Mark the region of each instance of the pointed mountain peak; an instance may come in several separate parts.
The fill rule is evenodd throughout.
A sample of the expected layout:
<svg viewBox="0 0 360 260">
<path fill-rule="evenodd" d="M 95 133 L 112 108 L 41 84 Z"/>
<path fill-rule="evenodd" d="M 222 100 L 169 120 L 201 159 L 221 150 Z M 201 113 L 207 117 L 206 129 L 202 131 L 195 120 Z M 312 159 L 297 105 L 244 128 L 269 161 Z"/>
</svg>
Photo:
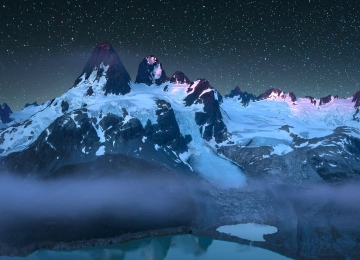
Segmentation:
<svg viewBox="0 0 360 260">
<path fill-rule="evenodd" d="M 0 106 L 0 118 L 1 122 L 5 124 L 10 122 L 13 120 L 11 119 L 10 118 L 10 114 L 12 114 L 13 113 L 9 106 L 5 103 Z"/>
<path fill-rule="evenodd" d="M 113 66 L 118 64 L 120 60 L 117 54 L 109 42 L 106 42 L 101 44 L 97 44 L 95 48 L 92 53 L 92 54 L 87 63 L 84 69 L 85 72 L 91 72 L 94 68 L 98 68 L 102 62 L 105 66 L 109 65 Z M 87 77 L 89 76 L 88 74 Z"/>
<path fill-rule="evenodd" d="M 280 89 L 275 88 L 271 88 L 267 90 L 262 94 L 260 94 L 258 98 L 261 100 L 262 99 L 271 99 L 276 98 L 274 99 L 278 98 L 285 99 L 285 92 Z"/>
<path fill-rule="evenodd" d="M 329 94 L 329 95 L 326 96 L 321 98 L 320 99 L 319 105 L 324 105 L 331 102 L 332 101 L 336 98 L 338 98 L 338 96 L 334 97 L 333 96 Z"/>
<path fill-rule="evenodd" d="M 189 79 L 182 71 L 177 71 L 171 76 L 170 81 L 170 83 L 183 84 L 191 84 L 194 83 L 190 80 Z"/>
<path fill-rule="evenodd" d="M 163 70 L 162 65 L 157 58 L 153 55 L 149 55 L 141 61 L 140 65 L 139 63 L 138 71 L 135 83 L 144 83 L 150 86 L 151 85 L 153 84 L 160 85 L 165 82 L 169 80 L 169 79 L 166 75 L 165 71 Z"/>
<path fill-rule="evenodd" d="M 233 90 L 232 89 L 228 95 L 225 95 L 225 97 L 234 98 L 232 97 L 239 96 L 243 93 L 239 87 L 240 86 L 236 86 Z"/>
<path fill-rule="evenodd" d="M 360 90 L 356 92 L 353 96 L 352 102 L 356 102 L 355 103 L 354 107 L 357 108 L 359 108 L 360 106 Z"/>
<path fill-rule="evenodd" d="M 259 95 L 258 98 L 259 100 L 268 99 L 281 99 L 285 101 L 287 99 L 295 104 L 296 104 L 297 99 L 294 93 L 293 92 L 287 93 L 286 94 L 283 90 L 275 88 L 271 88 L 267 90 L 264 93 Z"/>
<path fill-rule="evenodd" d="M 110 94 L 121 94 L 123 95 L 130 92 L 130 85 L 131 79 L 128 73 L 122 63 L 118 55 L 114 49 L 109 42 L 105 42 L 101 44 L 97 44 L 84 68 L 80 76 L 76 80 L 74 84 L 74 88 L 82 82 L 94 78 L 92 81 L 99 80 L 100 76 L 105 76 L 106 82 L 103 88 L 105 95 Z M 88 82 L 90 86 L 94 82 Z M 94 73 L 94 77 L 89 77 Z"/>
<path fill-rule="evenodd" d="M 238 97 L 238 99 L 243 106 L 248 106 L 250 102 L 254 102 L 259 100 L 259 98 L 252 94 L 247 93 L 246 91 L 244 92 L 242 92 L 238 85 L 237 87 L 230 91 L 231 92 L 227 95 L 224 96 L 227 98 L 231 98 Z"/>
</svg>

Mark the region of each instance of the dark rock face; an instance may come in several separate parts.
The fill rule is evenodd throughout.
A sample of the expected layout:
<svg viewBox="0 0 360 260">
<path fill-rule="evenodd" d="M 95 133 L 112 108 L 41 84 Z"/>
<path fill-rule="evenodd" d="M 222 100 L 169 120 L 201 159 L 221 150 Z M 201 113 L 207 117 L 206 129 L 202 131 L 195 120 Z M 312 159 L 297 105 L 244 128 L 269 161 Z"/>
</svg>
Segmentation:
<svg viewBox="0 0 360 260">
<path fill-rule="evenodd" d="M 134 118 L 124 123 L 124 118 L 109 114 L 102 117 L 101 121 L 97 118 L 89 118 L 86 109 L 79 109 L 64 115 L 58 118 L 44 131 L 40 135 L 37 140 L 33 143 L 24 151 L 12 153 L 5 157 L 1 158 L 4 162 L 3 166 L 3 170 L 13 172 L 25 176 L 33 175 L 36 176 L 48 176 L 57 170 L 67 165 L 76 164 L 95 160 L 99 151 L 104 151 L 100 154 L 109 153 L 128 153 L 135 150 L 135 143 L 139 143 L 142 136 L 143 129 L 141 124 L 138 120 Z M 101 142 L 97 132 L 100 131 L 100 126 L 104 131 L 105 142 Z"/>
<path fill-rule="evenodd" d="M 187 151 L 188 148 L 187 145 L 191 140 L 191 136 L 184 137 L 181 133 L 177 122 L 175 116 L 174 112 L 169 103 L 163 100 L 157 100 L 156 103 L 158 107 L 156 111 L 157 119 L 157 124 L 151 124 L 150 120 L 148 120 L 144 130 L 145 132 L 145 136 L 153 143 L 163 147 L 164 148 L 169 147 L 178 154 Z"/>
<path fill-rule="evenodd" d="M 8 156 L 1 158 L 3 162 L 3 171 L 9 171 L 24 176 L 46 176 L 65 165 L 84 162 L 90 157 L 94 158 L 96 150 L 100 147 L 99 138 L 91 120 L 87 117 L 86 110 L 77 110 L 58 118 L 44 131 L 40 135 L 36 141 L 30 145 L 30 147 L 23 151 L 10 154 Z M 84 149 L 89 154 L 82 153 L 82 149 Z M 86 146 L 91 143 L 90 147 Z M 71 119 L 73 115 L 75 119 Z"/>
<path fill-rule="evenodd" d="M 258 97 L 260 100 L 269 98 L 272 93 L 276 93 L 280 98 L 285 99 L 285 95 L 283 91 L 279 89 L 275 88 L 271 88 L 267 90 L 264 93 L 259 95 Z"/>
<path fill-rule="evenodd" d="M 232 89 L 229 95 L 225 95 L 225 98 L 232 98 L 238 96 L 241 104 L 246 107 L 247 106 L 248 106 L 251 101 L 254 102 L 260 100 L 255 95 L 247 93 L 246 91 L 244 92 L 242 92 L 240 88 L 237 86 L 233 91 Z"/>
<path fill-rule="evenodd" d="M 297 99 L 294 93 L 292 92 L 290 92 L 289 95 L 291 99 L 292 102 L 296 102 Z"/>
<path fill-rule="evenodd" d="M 210 86 L 209 82 L 205 79 L 201 79 L 199 83 L 196 86 L 192 85 L 187 88 L 187 93 L 191 93 L 184 99 L 186 106 L 190 106 L 193 104 L 204 104 L 203 112 L 195 112 L 195 120 L 199 128 L 200 132 L 205 140 L 210 141 L 214 137 L 216 142 L 220 143 L 228 139 L 228 134 L 227 129 L 222 119 L 222 115 L 220 109 L 220 105 L 219 100 L 222 100 L 222 97 L 219 98 L 219 94 L 216 92 L 217 97 L 215 99 L 215 90 Z"/>
<path fill-rule="evenodd" d="M 170 81 L 170 83 L 185 84 L 191 84 L 194 83 L 190 80 L 189 79 L 182 71 L 177 71 L 171 76 Z"/>
<path fill-rule="evenodd" d="M 93 88 L 92 90 L 92 86 L 90 86 L 87 91 L 86 95 L 88 96 L 92 96 L 94 93 Z"/>
<path fill-rule="evenodd" d="M 26 108 L 30 106 L 38 106 L 37 102 L 36 101 L 34 102 L 30 104 L 31 103 L 26 103 L 24 107 L 25 108 Z"/>
<path fill-rule="evenodd" d="M 330 102 L 332 98 L 331 94 L 330 96 L 329 94 L 328 96 L 320 98 L 320 102 L 319 105 L 324 105 Z"/>
<path fill-rule="evenodd" d="M 356 92 L 353 96 L 352 102 L 356 103 L 354 105 L 355 108 L 359 108 L 360 106 L 360 90 Z"/>
<path fill-rule="evenodd" d="M 106 77 L 107 81 L 104 87 L 104 91 L 105 95 L 109 94 L 124 95 L 130 92 L 130 85 L 131 79 L 128 73 L 122 63 L 118 55 L 113 48 L 109 42 L 105 42 L 105 43 L 97 45 L 78 79 L 75 80 L 74 87 L 75 87 L 82 81 L 82 77 L 85 73 L 85 80 L 87 80 L 93 71 L 97 71 L 98 78 L 105 71 L 101 66 L 102 63 L 105 66 L 109 66 L 106 72 Z"/>
<path fill-rule="evenodd" d="M 360 117 L 358 116 L 360 116 L 359 112 L 359 108 L 356 108 L 356 111 L 353 115 L 353 120 L 359 122 L 360 122 Z"/>
<path fill-rule="evenodd" d="M 152 125 L 149 120 L 144 129 L 138 118 L 130 118 L 126 109 L 122 108 L 123 116 L 116 115 L 111 113 L 90 118 L 86 108 L 71 111 L 58 118 L 26 149 L 0 158 L 0 171 L 5 172 L 11 172 L 18 175 L 40 177 L 51 176 L 60 169 L 68 165 L 77 164 L 93 161 L 100 156 L 107 154 L 124 154 L 147 160 L 154 160 L 164 165 L 169 165 L 182 168 L 185 164 L 179 162 L 178 157 L 172 153 L 178 154 L 187 151 L 187 145 L 191 140 L 191 136 L 182 136 L 174 112 L 168 102 L 161 100 L 156 101 L 159 109 L 155 112 L 157 116 L 157 123 Z M 64 100 L 62 106 L 64 114 L 68 109 L 68 103 Z M 6 130 L 0 137 L 0 142 L 6 134 Z M 157 151 L 156 146 L 163 149 Z M 177 161 L 176 166 L 173 161 Z"/>
<path fill-rule="evenodd" d="M 66 113 L 64 112 L 68 111 L 69 107 L 69 103 L 67 101 L 63 100 L 61 103 L 61 107 L 62 113 Z"/>
<path fill-rule="evenodd" d="M 135 83 L 144 83 L 150 86 L 151 85 L 153 84 L 160 85 L 165 82 L 169 80 L 165 72 L 162 68 L 162 64 L 157 60 L 157 58 L 152 55 L 149 55 L 149 56 L 143 59 L 139 65 L 136 79 Z"/>
<path fill-rule="evenodd" d="M 239 87 L 237 86 L 232 90 L 231 90 L 229 95 L 225 95 L 225 97 L 228 97 L 233 98 L 234 96 L 238 96 L 242 94 L 243 93 Z"/>
<path fill-rule="evenodd" d="M 310 96 L 305 96 L 305 98 L 308 98 L 313 105 L 316 105 L 316 101 L 314 97 Z"/>
<path fill-rule="evenodd" d="M 1 122 L 5 124 L 10 122 L 13 120 L 10 117 L 10 116 L 12 113 L 12 111 L 9 106 L 5 103 L 0 106 L 0 116 Z"/>
</svg>

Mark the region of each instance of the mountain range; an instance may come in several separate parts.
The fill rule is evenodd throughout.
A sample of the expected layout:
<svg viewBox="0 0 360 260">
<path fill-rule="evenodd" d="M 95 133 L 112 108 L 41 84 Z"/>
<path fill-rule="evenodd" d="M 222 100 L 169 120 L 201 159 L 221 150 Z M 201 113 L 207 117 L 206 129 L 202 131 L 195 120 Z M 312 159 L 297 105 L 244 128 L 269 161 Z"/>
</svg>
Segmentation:
<svg viewBox="0 0 360 260">
<path fill-rule="evenodd" d="M 263 222 L 275 225 L 280 230 L 258 245 L 292 257 L 307 259 L 320 258 L 355 258 L 359 256 L 360 227 L 358 223 L 349 227 L 340 219 L 357 217 L 360 209 L 353 205 L 339 209 L 337 203 L 328 200 L 332 195 L 323 200 L 309 196 L 307 202 L 295 194 L 322 189 L 336 189 L 344 185 L 357 184 L 360 178 L 360 141 L 359 122 L 360 90 L 348 99 L 329 95 L 319 99 L 311 97 L 297 98 L 294 93 L 272 88 L 257 96 L 242 91 L 237 87 L 224 97 L 203 77 L 192 81 L 182 71 L 177 71 L 169 77 L 158 59 L 151 54 L 140 62 L 135 82 L 130 77 L 116 52 L 109 42 L 96 45 L 82 72 L 67 92 L 41 105 L 27 105 L 20 111 L 13 111 L 4 103 L 0 108 L 0 174 L 20 179 L 50 183 L 72 179 L 100 180 L 104 178 L 137 179 L 152 177 L 165 180 L 166 189 L 156 184 L 147 192 L 162 191 L 162 196 L 173 199 L 170 207 L 172 214 L 150 224 L 129 224 L 132 218 L 137 218 L 145 212 L 134 211 L 124 221 L 122 213 L 117 212 L 116 216 L 128 224 L 127 229 L 120 223 L 111 222 L 108 226 L 84 232 L 80 227 L 77 235 L 67 237 L 60 232 L 57 236 L 43 235 L 50 229 L 35 218 L 22 225 L 27 228 L 35 223 L 39 228 L 22 236 L 18 224 L 0 228 L 6 236 L 0 237 L 0 254 L 22 254 L 43 247 L 54 248 L 61 242 L 71 243 L 92 238 L 102 239 L 128 233 L 185 226 L 181 232 L 189 232 L 216 237 L 224 236 L 215 231 L 215 227 L 225 223 Z M 54 230 L 68 230 L 57 218 Z M 84 221 L 84 230 L 93 222 Z M 79 222 L 71 219 L 72 227 Z M 198 193 L 205 194 L 199 200 Z M 228 240 L 237 240 L 229 235 Z"/>
</svg>

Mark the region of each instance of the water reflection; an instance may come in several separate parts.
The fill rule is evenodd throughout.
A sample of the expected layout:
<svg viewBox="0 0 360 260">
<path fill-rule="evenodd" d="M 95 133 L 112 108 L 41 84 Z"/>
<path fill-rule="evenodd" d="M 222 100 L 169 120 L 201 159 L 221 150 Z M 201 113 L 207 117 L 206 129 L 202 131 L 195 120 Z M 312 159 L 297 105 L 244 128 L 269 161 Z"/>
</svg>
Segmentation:
<svg viewBox="0 0 360 260">
<path fill-rule="evenodd" d="M 211 238 L 189 235 L 182 235 L 151 238 L 128 242 L 123 244 L 111 245 L 102 247 L 98 247 L 80 250 L 68 251 L 39 250 L 26 257 L 0 257 L 0 260 L 62 260 L 74 259 L 81 260 L 89 259 L 100 260 L 148 260 L 181 259 L 263 259 L 267 258 L 274 259 L 290 259 L 273 252 L 260 248 L 229 242 L 211 239 Z"/>
</svg>

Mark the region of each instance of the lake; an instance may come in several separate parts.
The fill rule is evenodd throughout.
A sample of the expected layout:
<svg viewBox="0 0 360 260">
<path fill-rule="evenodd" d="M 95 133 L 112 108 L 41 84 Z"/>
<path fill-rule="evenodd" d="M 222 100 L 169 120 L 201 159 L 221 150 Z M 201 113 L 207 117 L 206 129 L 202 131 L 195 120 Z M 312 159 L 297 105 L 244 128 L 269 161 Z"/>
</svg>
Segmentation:
<svg viewBox="0 0 360 260">
<path fill-rule="evenodd" d="M 0 257 L 0 260 L 68 260 L 74 259 L 79 260 L 91 259 L 98 260 L 161 260 L 166 259 L 173 260 L 193 259 L 199 260 L 204 259 L 208 260 L 229 259 L 284 259 L 291 259 L 271 251 L 257 247 L 230 242 L 218 240 L 206 237 L 197 236 L 189 234 L 172 236 L 154 237 L 131 241 L 126 243 L 110 245 L 101 247 L 97 247 L 68 251 L 44 250 L 39 250 L 25 257 Z"/>
</svg>

